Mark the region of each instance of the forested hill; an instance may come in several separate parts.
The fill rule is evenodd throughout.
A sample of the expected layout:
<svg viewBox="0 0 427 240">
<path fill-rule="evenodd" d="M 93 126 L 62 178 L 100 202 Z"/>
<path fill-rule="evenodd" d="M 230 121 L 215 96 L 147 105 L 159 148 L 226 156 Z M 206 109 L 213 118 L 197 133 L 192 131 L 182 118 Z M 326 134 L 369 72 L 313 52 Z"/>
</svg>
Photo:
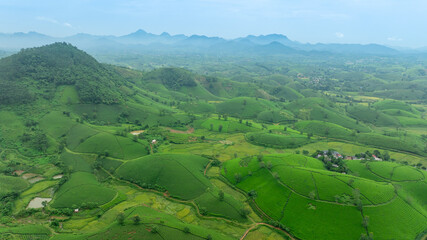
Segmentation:
<svg viewBox="0 0 427 240">
<path fill-rule="evenodd" d="M 75 85 L 81 102 L 86 103 L 100 103 L 111 104 L 120 102 L 122 98 L 121 94 L 117 90 L 120 85 L 124 84 L 124 80 L 114 69 L 99 63 L 92 57 L 86 53 L 67 43 L 55 43 L 50 45 L 22 50 L 18 53 L 0 60 L 0 104 L 16 104 L 28 102 L 39 96 L 47 99 L 51 99 L 55 92 L 56 87 L 60 85 Z"/>
</svg>

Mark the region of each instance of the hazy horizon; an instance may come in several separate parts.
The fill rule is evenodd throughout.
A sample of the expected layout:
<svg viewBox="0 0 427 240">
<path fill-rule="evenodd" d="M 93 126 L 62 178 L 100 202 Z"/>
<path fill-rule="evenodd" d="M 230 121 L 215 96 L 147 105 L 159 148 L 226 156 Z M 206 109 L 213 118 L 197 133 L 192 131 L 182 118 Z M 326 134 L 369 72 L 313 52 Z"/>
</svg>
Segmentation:
<svg viewBox="0 0 427 240">
<path fill-rule="evenodd" d="M 81 33 L 96 35 L 110 35 L 119 36 L 128 34 L 141 29 L 156 35 L 166 31 L 170 34 L 201 35 L 231 39 L 253 35 L 283 34 L 292 40 L 304 43 L 351 43 L 368 44 L 373 43 L 392 46 L 416 48 L 427 46 L 427 33 L 421 30 L 427 18 L 423 11 L 427 8 L 427 2 L 419 0 L 400 1 L 394 0 L 385 1 L 351 0 L 328 0 L 320 2 L 307 0 L 297 1 L 263 0 L 233 1 L 218 0 L 148 1 L 136 1 L 132 0 L 118 1 L 113 0 L 101 1 L 97 0 L 89 1 L 79 0 L 70 2 L 48 0 L 41 2 L 30 2 L 23 0 L 0 0 L 0 32 L 4 33 L 27 32 L 32 31 L 55 37 L 65 37 Z"/>
</svg>

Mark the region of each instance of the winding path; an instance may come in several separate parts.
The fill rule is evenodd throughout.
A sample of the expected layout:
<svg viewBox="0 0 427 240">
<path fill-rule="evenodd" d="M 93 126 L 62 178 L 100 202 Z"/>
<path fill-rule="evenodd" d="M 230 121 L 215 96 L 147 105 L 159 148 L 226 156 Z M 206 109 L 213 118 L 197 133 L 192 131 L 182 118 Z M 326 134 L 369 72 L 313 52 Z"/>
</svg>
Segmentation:
<svg viewBox="0 0 427 240">
<path fill-rule="evenodd" d="M 259 226 L 264 226 L 278 230 L 286 234 L 290 239 L 295 240 L 295 238 L 287 232 L 284 230 L 280 228 L 264 223 L 256 223 L 248 229 L 246 231 L 242 237 L 239 239 L 242 240 L 249 234 L 249 232 L 253 230 Z"/>
</svg>

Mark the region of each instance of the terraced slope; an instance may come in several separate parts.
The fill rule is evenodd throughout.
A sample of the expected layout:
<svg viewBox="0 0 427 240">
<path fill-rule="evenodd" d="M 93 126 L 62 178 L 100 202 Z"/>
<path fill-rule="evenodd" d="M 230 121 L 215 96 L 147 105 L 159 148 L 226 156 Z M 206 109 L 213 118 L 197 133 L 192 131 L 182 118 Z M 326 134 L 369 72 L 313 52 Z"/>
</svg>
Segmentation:
<svg viewBox="0 0 427 240">
<path fill-rule="evenodd" d="M 392 236 L 399 239 L 413 239 L 421 232 L 427 228 L 427 215 L 423 206 L 422 194 L 427 190 L 427 186 L 422 182 L 424 175 L 420 174 L 416 169 L 392 163 L 374 162 L 364 165 L 348 165 L 353 172 L 358 172 L 360 177 L 352 176 L 334 172 L 326 171 L 318 160 L 293 154 L 285 155 L 278 155 L 265 155 L 260 162 L 255 158 L 242 160 L 238 158 L 226 162 L 223 167 L 222 174 L 230 182 L 254 197 L 254 201 L 267 216 L 287 226 L 296 237 L 304 239 L 356 239 L 367 232 L 373 232 L 375 239 L 388 239 Z M 405 181 L 422 184 L 411 186 L 401 185 L 402 191 L 396 191 L 395 181 Z M 361 225 L 364 217 L 370 217 L 370 224 L 366 226 Z M 407 200 L 412 193 L 417 202 Z M 386 229 L 379 227 L 385 224 L 395 227 Z M 398 173 L 395 177 L 394 172 Z"/>
</svg>

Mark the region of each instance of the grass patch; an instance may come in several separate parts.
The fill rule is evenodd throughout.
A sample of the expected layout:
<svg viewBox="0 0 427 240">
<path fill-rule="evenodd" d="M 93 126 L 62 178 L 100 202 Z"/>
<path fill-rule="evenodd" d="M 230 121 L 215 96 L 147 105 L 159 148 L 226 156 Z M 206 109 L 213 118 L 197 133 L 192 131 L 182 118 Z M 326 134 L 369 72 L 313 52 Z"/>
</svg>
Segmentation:
<svg viewBox="0 0 427 240">
<path fill-rule="evenodd" d="M 416 236 L 427 228 L 427 223 L 426 218 L 416 211 L 399 197 L 389 204 L 376 207 L 364 207 L 364 212 L 365 216 L 369 216 L 369 229 L 374 235 L 375 239 L 415 239 Z"/>
<path fill-rule="evenodd" d="M 360 235 L 365 232 L 365 231 L 361 224 L 362 220 L 360 212 L 355 207 L 349 206 L 344 206 L 314 201 L 309 199 L 304 198 L 295 194 L 292 194 L 286 207 L 284 212 L 284 216 L 281 222 L 290 228 L 292 234 L 301 239 L 323 239 L 327 240 L 332 239 L 359 239 Z"/>
<path fill-rule="evenodd" d="M 74 206 L 80 207 L 85 204 L 91 203 L 98 206 L 106 203 L 112 200 L 116 194 L 114 190 L 107 188 L 103 186 L 96 180 L 95 176 L 89 173 L 83 172 L 77 172 L 72 174 L 70 180 L 63 184 L 55 195 L 55 197 L 51 206 L 55 208 L 70 208 Z"/>
<path fill-rule="evenodd" d="M 30 184 L 25 180 L 19 177 L 0 175 L 0 197 L 1 197 L 14 192 L 20 192 L 27 188 Z"/>
<path fill-rule="evenodd" d="M 73 150 L 81 143 L 83 142 L 90 137 L 98 133 L 98 131 L 94 130 L 94 129 L 82 124 L 75 124 L 69 131 L 66 139 L 67 147 Z"/>
<path fill-rule="evenodd" d="M 218 113 L 222 114 L 226 114 L 230 116 L 245 118 L 247 119 L 256 118 L 258 114 L 266 110 L 277 110 L 277 107 L 273 103 L 263 99 L 257 99 L 245 97 L 241 97 L 239 98 L 235 98 L 226 101 L 222 103 L 217 104 L 216 108 Z"/>
<path fill-rule="evenodd" d="M 275 178 L 270 174 L 267 169 L 262 169 L 254 173 L 251 177 L 250 177 L 237 184 L 237 186 L 247 192 L 255 191 L 257 196 L 256 195 L 255 201 L 257 204 L 266 214 L 274 219 L 279 220 L 282 215 L 282 211 L 286 203 L 287 199 L 290 194 L 290 190 L 283 186 L 279 184 Z"/>
<path fill-rule="evenodd" d="M 207 163 L 209 161 L 205 158 L 193 155 L 181 154 L 154 154 L 138 159 L 129 161 L 120 166 L 115 173 L 118 177 L 135 183 L 143 187 L 150 188 L 156 188 L 160 190 L 167 190 L 172 196 L 184 199 L 192 199 L 199 196 L 205 192 L 207 188 L 211 186 L 210 182 L 203 176 L 204 167 Z"/>
<path fill-rule="evenodd" d="M 292 133 L 277 134 L 261 132 L 250 132 L 252 133 L 247 133 L 245 137 L 247 141 L 253 144 L 267 147 L 276 148 L 296 148 L 307 144 L 312 141 L 305 136 L 300 134 Z"/>
<path fill-rule="evenodd" d="M 295 126 L 298 130 L 308 133 L 314 134 L 320 136 L 330 137 L 334 138 L 343 139 L 349 140 L 354 139 L 353 132 L 349 129 L 343 127 L 333 123 L 324 122 L 318 121 L 313 121 L 301 121 L 296 123 Z"/>
<path fill-rule="evenodd" d="M 60 160 L 66 165 L 71 172 L 76 172 L 80 171 L 87 172 L 92 172 L 93 170 L 91 165 L 92 165 L 95 160 L 95 156 L 90 156 L 82 154 L 76 154 L 65 151 L 60 155 Z"/>
<path fill-rule="evenodd" d="M 229 133 L 236 132 L 248 132 L 257 130 L 256 128 L 249 126 L 247 126 L 244 122 L 240 123 L 237 121 L 233 119 L 228 119 L 227 121 L 210 118 L 204 121 L 200 124 L 200 127 L 209 130 L 217 132 Z M 220 130 L 220 126 L 222 126 L 221 131 Z"/>
<path fill-rule="evenodd" d="M 77 152 L 89 153 L 102 154 L 108 153 L 108 155 L 115 158 L 126 159 L 133 159 L 139 157 L 144 156 L 148 154 L 148 149 L 146 144 L 135 142 L 131 139 L 102 132 L 91 137 L 79 145 L 76 149 Z"/>
<path fill-rule="evenodd" d="M 229 219 L 233 219 L 238 221 L 243 222 L 247 220 L 244 216 L 241 215 L 241 209 L 243 208 L 243 204 L 235 199 L 231 196 L 227 194 L 224 195 L 224 200 L 222 201 L 219 200 L 218 192 L 209 191 L 205 193 L 195 200 L 200 209 L 203 209 L 207 211 L 209 215 L 224 217 Z"/>
</svg>

